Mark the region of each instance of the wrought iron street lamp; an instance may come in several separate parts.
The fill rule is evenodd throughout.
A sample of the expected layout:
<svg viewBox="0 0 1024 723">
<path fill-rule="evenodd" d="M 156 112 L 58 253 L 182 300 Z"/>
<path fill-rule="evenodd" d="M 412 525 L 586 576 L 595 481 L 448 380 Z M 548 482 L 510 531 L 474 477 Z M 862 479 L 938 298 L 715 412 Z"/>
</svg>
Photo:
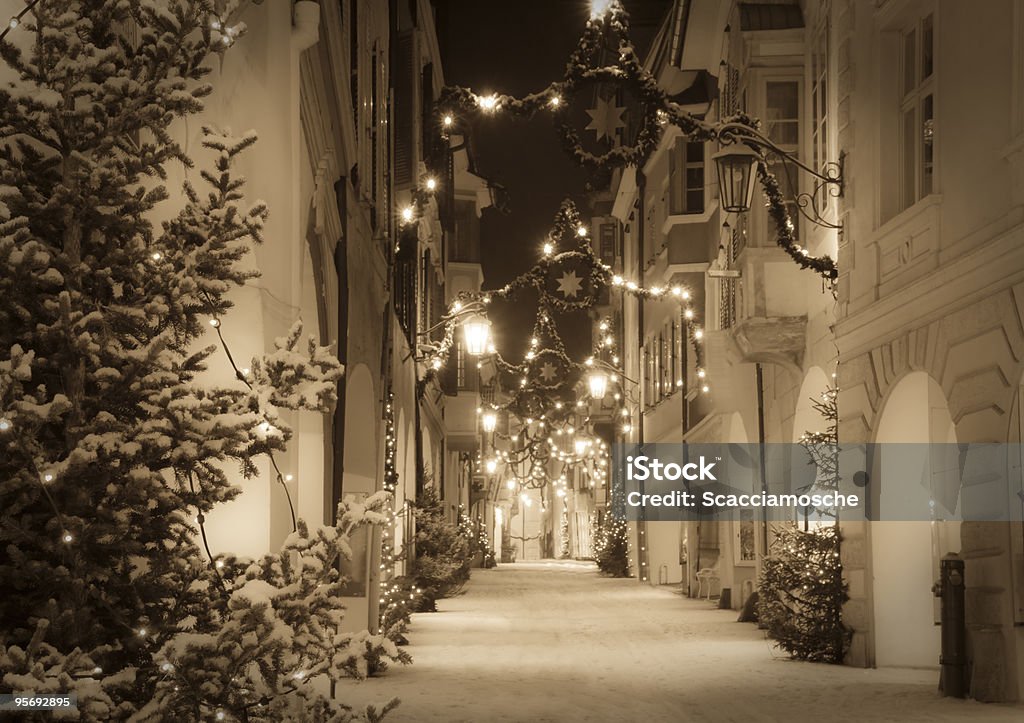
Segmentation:
<svg viewBox="0 0 1024 723">
<path fill-rule="evenodd" d="M 758 153 L 745 144 L 731 144 L 713 155 L 718 175 L 720 204 L 724 211 L 734 213 L 743 213 L 749 210 L 757 178 L 756 165 L 761 158 Z"/>
<path fill-rule="evenodd" d="M 757 164 L 765 161 L 765 155 L 770 153 L 808 173 L 817 180 L 812 191 L 797 194 L 794 200 L 800 213 L 811 222 L 827 228 L 837 229 L 841 226 L 826 219 L 821 215 L 825 208 L 819 208 L 819 201 L 827 195 L 834 198 L 841 197 L 844 189 L 844 154 L 840 153 L 838 161 L 825 163 L 820 170 L 812 168 L 759 132 L 749 125 L 742 123 L 727 123 L 717 127 L 717 137 L 723 148 L 712 157 L 715 163 L 718 174 L 721 207 L 725 212 L 744 213 L 750 210 L 757 176 Z"/>
<path fill-rule="evenodd" d="M 604 398 L 607 392 L 608 382 L 608 374 L 602 370 L 594 370 L 587 376 L 587 381 L 591 398 L 596 400 L 600 400 Z"/>
<path fill-rule="evenodd" d="M 492 411 L 487 411 L 482 416 L 482 425 L 484 432 L 489 434 L 495 432 L 497 421 L 497 415 Z"/>
<path fill-rule="evenodd" d="M 463 321 L 463 331 L 467 354 L 468 353 L 473 356 L 479 356 L 485 353 L 488 348 L 491 322 L 487 318 L 480 315 L 474 315 Z"/>
</svg>

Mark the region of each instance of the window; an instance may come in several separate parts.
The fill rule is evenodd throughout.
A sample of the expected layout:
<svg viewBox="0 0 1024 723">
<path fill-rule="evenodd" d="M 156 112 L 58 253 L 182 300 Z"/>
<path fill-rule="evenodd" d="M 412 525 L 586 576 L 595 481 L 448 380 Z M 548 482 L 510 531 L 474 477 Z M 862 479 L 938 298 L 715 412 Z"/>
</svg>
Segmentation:
<svg viewBox="0 0 1024 723">
<path fill-rule="evenodd" d="M 765 130 L 769 138 L 784 151 L 795 157 L 799 157 L 800 127 L 800 84 L 798 80 L 768 80 L 765 84 Z M 799 214 L 795 199 L 799 192 L 798 177 L 794 169 L 784 163 L 781 157 L 775 154 L 769 154 L 767 162 L 768 170 L 777 178 L 790 219 L 797 225 Z"/>
<path fill-rule="evenodd" d="M 900 183 L 899 210 L 906 209 L 933 191 L 934 161 L 934 16 L 929 14 L 903 31 L 900 43 L 901 68 L 899 165 Z"/>
<path fill-rule="evenodd" d="M 676 320 L 671 321 L 670 338 L 670 354 L 671 354 L 669 375 L 673 391 L 681 387 L 679 383 L 681 379 L 680 361 L 681 351 L 680 343 L 681 339 L 681 330 L 679 322 Z"/>
<path fill-rule="evenodd" d="M 351 106 L 355 128 L 359 128 L 359 91 L 358 72 L 360 60 L 359 58 L 358 7 L 359 0 L 349 0 L 349 20 L 348 29 L 350 74 Z"/>
<path fill-rule="evenodd" d="M 747 566 L 756 561 L 756 530 L 753 510 L 743 509 L 739 511 L 739 519 L 734 523 L 735 527 L 734 562 L 740 566 Z"/>
<path fill-rule="evenodd" d="M 656 367 L 655 358 L 650 349 L 651 344 L 649 339 L 643 348 L 644 366 L 645 370 L 644 389 L 644 400 L 645 406 L 650 407 L 656 403 Z"/>
<path fill-rule="evenodd" d="M 676 139 L 670 155 L 669 213 L 673 215 L 682 214 L 699 214 L 704 212 L 705 184 L 705 151 L 704 144 L 700 142 L 690 142 L 685 136 Z"/>
<path fill-rule="evenodd" d="M 617 256 L 616 244 L 617 236 L 617 222 L 613 217 L 599 224 L 599 257 L 602 263 L 612 267 L 615 264 Z"/>
<path fill-rule="evenodd" d="M 810 141 L 811 167 L 823 173 L 831 155 L 829 148 L 829 95 L 829 26 L 827 13 L 816 31 L 812 44 L 810 59 L 811 87 L 811 136 Z M 823 185 L 818 202 L 820 208 L 827 208 L 829 197 L 828 188 Z"/>
<path fill-rule="evenodd" d="M 662 353 L 662 358 L 660 358 L 660 365 L 662 365 L 662 397 L 663 399 L 672 393 L 673 388 L 672 379 L 671 343 L 669 340 L 669 329 L 667 324 L 665 330 L 657 336 L 657 343 L 658 347 Z"/>
</svg>

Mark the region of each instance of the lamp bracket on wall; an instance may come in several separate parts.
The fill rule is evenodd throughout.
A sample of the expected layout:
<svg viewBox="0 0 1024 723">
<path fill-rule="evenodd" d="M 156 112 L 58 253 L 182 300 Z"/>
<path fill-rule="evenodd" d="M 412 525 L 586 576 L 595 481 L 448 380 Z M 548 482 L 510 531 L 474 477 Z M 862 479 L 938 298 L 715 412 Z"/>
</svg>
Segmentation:
<svg viewBox="0 0 1024 723">
<path fill-rule="evenodd" d="M 757 153 L 763 163 L 766 155 L 770 153 L 779 157 L 786 164 L 792 164 L 817 180 L 812 191 L 797 194 L 794 200 L 801 215 L 813 223 L 826 228 L 840 229 L 841 225 L 825 219 L 823 215 L 824 209 L 818 206 L 823 200 L 829 198 L 839 198 L 843 196 L 845 185 L 844 171 L 845 153 L 841 152 L 837 161 L 826 162 L 820 170 L 814 169 L 801 161 L 789 151 L 780 147 L 770 139 L 745 123 L 729 122 L 717 127 L 717 137 L 722 145 L 741 144 Z M 739 204 L 749 208 L 749 198 Z M 721 153 L 728 158 L 722 160 L 728 160 L 729 153 Z"/>
</svg>

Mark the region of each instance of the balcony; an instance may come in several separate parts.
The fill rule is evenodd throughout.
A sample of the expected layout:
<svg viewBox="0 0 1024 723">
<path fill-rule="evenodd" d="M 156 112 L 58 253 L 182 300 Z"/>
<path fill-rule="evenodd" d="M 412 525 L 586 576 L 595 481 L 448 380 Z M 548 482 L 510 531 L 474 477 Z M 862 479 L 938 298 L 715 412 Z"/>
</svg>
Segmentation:
<svg viewBox="0 0 1024 723">
<path fill-rule="evenodd" d="M 738 276 L 710 276 L 707 292 L 709 324 L 714 331 L 729 332 L 716 340 L 720 345 L 726 338 L 732 347 L 726 354 L 733 363 L 773 362 L 793 369 L 801 366 L 806 345 L 808 276 L 778 247 L 758 247 L 744 246 L 729 268 L 739 271 Z"/>
<path fill-rule="evenodd" d="M 480 397 L 478 392 L 474 390 L 461 390 L 454 395 L 447 398 L 445 405 L 445 425 L 447 433 L 447 445 L 450 450 L 457 451 L 472 451 L 477 448 L 479 436 L 477 409 L 480 403 Z"/>
</svg>

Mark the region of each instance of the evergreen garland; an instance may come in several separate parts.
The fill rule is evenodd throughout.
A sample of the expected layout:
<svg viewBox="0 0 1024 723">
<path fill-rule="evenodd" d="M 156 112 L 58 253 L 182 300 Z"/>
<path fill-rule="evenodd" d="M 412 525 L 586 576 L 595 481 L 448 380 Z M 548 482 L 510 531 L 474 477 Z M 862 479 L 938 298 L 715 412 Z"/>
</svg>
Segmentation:
<svg viewBox="0 0 1024 723">
<path fill-rule="evenodd" d="M 464 87 L 444 87 L 437 103 L 438 128 L 444 136 L 459 129 L 461 119 L 502 114 L 528 118 L 542 112 L 548 114 L 556 125 L 564 150 L 579 165 L 596 174 L 607 176 L 609 169 L 625 166 L 642 167 L 657 147 L 667 126 L 675 126 L 693 142 L 717 141 L 725 145 L 755 138 L 759 127 L 758 121 L 742 113 L 715 125 L 696 117 L 670 98 L 640 61 L 629 37 L 629 19 L 620 1 L 610 2 L 606 12 L 590 19 L 567 65 L 564 77 L 539 91 L 520 98 L 505 94 L 479 95 Z M 567 122 L 566 117 L 574 101 L 594 95 L 585 91 L 599 85 L 612 87 L 635 101 L 635 136 L 618 144 L 607 140 L 591 150 L 584 149 L 579 132 Z M 776 242 L 801 268 L 814 270 L 831 287 L 838 279 L 838 269 L 834 259 L 826 255 L 813 256 L 796 241 L 795 229 L 778 182 L 763 159 L 757 164 L 757 175 L 763 187 L 768 212 L 777 230 Z M 602 50 L 614 49 L 617 56 L 611 64 L 602 65 Z"/>
</svg>

